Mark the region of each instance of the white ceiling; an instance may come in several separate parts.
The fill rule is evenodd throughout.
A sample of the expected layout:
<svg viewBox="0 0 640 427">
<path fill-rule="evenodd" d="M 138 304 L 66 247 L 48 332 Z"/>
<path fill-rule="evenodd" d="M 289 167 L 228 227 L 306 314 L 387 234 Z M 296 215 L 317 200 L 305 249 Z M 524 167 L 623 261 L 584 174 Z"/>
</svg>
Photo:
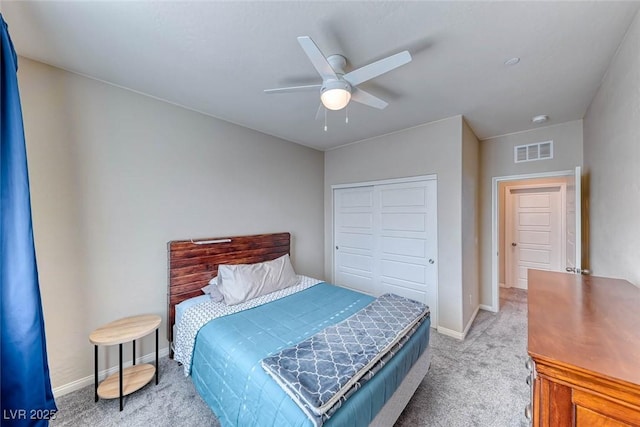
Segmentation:
<svg viewBox="0 0 640 427">
<path fill-rule="evenodd" d="M 533 128 L 531 116 L 548 113 L 551 124 L 582 118 L 640 4 L 633 2 L 278 2 L 267 1 L 245 2 L 114 2 L 2 1 L 1 8 L 19 55 L 121 86 L 272 135 L 322 150 L 462 114 L 480 139 Z M 327 133 L 321 120 L 315 120 L 320 93 L 263 94 L 263 89 L 281 86 L 320 83 L 320 79 L 295 38 L 308 34 L 326 55 L 340 53 L 348 59 L 347 71 L 408 48 L 414 61 L 360 87 L 390 103 L 384 111 L 353 103 L 348 107 L 349 123 L 345 124 L 344 112 L 329 112 Z M 517 66 L 505 66 L 504 61 L 514 56 L 522 59 Z"/>
</svg>

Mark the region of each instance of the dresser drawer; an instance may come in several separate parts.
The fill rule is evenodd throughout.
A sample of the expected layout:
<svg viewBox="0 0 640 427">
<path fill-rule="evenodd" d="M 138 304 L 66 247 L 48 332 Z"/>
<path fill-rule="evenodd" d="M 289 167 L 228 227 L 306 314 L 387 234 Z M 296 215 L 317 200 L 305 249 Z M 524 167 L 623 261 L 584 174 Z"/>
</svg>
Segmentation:
<svg viewBox="0 0 640 427">
<path fill-rule="evenodd" d="M 572 401 L 575 406 L 576 414 L 576 426 L 594 427 L 598 426 L 610 426 L 614 427 L 623 426 L 640 426 L 640 406 L 618 401 L 614 398 L 605 398 L 598 395 L 580 390 L 573 390 L 572 397 Z"/>
</svg>

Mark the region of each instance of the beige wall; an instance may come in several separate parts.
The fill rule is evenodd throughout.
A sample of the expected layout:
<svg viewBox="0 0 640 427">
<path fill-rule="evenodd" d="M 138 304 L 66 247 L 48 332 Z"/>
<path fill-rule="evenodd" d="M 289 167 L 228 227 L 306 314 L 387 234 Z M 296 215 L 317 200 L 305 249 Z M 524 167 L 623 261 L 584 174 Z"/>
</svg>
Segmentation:
<svg viewBox="0 0 640 427">
<path fill-rule="evenodd" d="M 458 332 L 462 331 L 462 309 L 461 305 L 462 285 L 461 215 L 462 137 L 462 116 L 451 118 L 383 136 L 325 152 L 325 277 L 332 278 L 332 232 L 333 210 L 331 185 L 337 184 L 354 183 L 395 178 L 437 174 L 438 184 L 438 268 L 439 326 Z"/>
<path fill-rule="evenodd" d="M 493 293 L 491 281 L 492 255 L 492 208 L 491 204 L 492 184 L 492 178 L 570 170 L 582 165 L 582 119 L 529 131 L 501 136 L 481 141 L 480 146 L 480 212 L 481 262 L 480 266 L 481 278 L 481 292 L 480 303 L 488 307 L 492 307 Z M 519 163 L 515 164 L 513 152 L 515 146 L 525 144 L 547 141 L 554 140 L 554 159 Z"/>
<path fill-rule="evenodd" d="M 584 147 L 585 169 L 589 183 L 589 217 L 590 252 L 589 265 L 594 275 L 624 278 L 640 287 L 640 53 L 640 13 L 633 22 L 584 118 Z"/>
<path fill-rule="evenodd" d="M 467 123 L 463 119 L 462 140 L 462 204 L 461 208 L 462 226 L 462 276 L 463 292 L 462 296 L 463 316 L 463 327 L 468 327 L 473 314 L 479 304 L 479 221 L 478 208 L 480 183 L 479 166 L 479 141 Z"/>
<path fill-rule="evenodd" d="M 285 231 L 293 233 L 292 259 L 297 272 L 323 278 L 323 153 L 29 60 L 20 57 L 19 77 L 28 152 L 35 238 L 46 327 L 48 352 L 53 388 L 86 378 L 93 373 L 93 351 L 87 336 L 93 328 L 119 317 L 143 313 L 166 315 L 166 244 L 168 240 Z M 118 363 L 114 348 L 102 361 L 101 369 Z M 153 339 L 143 341 L 142 355 L 153 352 Z M 167 348 L 164 323 L 160 329 L 160 348 Z"/>
</svg>

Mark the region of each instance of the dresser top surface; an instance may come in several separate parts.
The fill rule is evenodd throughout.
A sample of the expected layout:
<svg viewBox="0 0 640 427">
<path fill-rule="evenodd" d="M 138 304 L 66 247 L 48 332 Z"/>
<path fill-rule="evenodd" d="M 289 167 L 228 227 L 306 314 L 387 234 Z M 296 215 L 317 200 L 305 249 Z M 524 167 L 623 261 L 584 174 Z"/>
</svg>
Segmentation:
<svg viewBox="0 0 640 427">
<path fill-rule="evenodd" d="M 528 288 L 528 352 L 534 359 L 538 356 L 567 365 L 571 365 L 598 375 L 635 384 L 640 384 L 640 289 L 623 280 L 558 273 L 529 269 Z"/>
</svg>

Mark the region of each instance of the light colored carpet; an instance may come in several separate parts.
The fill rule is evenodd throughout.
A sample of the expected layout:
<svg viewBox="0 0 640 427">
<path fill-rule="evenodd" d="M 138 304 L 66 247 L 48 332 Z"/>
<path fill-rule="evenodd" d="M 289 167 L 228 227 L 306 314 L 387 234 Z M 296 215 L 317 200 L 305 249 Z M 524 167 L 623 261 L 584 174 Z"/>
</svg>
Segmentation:
<svg viewBox="0 0 640 427">
<path fill-rule="evenodd" d="M 501 311 L 497 314 L 480 310 L 465 340 L 461 341 L 437 333 L 433 334 L 430 342 L 432 346 L 432 361 L 430 370 L 396 424 L 405 427 L 414 426 L 459 427 L 475 426 L 482 427 L 526 427 L 528 423 L 524 416 L 524 409 L 529 400 L 529 386 L 524 382 L 528 372 L 524 365 L 527 357 L 527 308 L 526 291 L 517 289 L 501 289 Z"/>
<path fill-rule="evenodd" d="M 403 427 L 416 426 L 455 427 L 477 426 L 484 427 L 523 427 L 528 425 L 523 415 L 530 388 L 524 383 L 527 372 L 525 368 L 527 331 L 526 326 L 526 291 L 511 289 L 501 289 L 501 311 L 497 314 L 480 311 L 466 339 L 461 341 L 431 331 L 432 361 L 430 370 L 396 424 Z M 190 379 L 183 376 L 181 368 L 167 357 L 160 359 L 160 383 L 156 386 L 154 382 L 124 399 L 124 411 L 119 412 L 118 399 L 94 401 L 93 385 L 56 399 L 60 412 L 50 426 L 83 426 L 102 427 L 125 426 L 184 427 L 220 426 L 215 416 L 198 395 Z"/>
</svg>

